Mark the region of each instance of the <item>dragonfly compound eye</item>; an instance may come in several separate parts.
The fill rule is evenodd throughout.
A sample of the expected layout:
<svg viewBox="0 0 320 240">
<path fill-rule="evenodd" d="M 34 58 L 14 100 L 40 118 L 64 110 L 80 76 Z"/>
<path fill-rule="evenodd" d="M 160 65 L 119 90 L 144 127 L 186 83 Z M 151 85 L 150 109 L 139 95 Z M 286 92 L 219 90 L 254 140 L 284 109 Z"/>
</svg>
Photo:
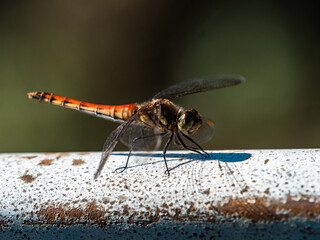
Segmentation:
<svg viewBox="0 0 320 240">
<path fill-rule="evenodd" d="M 197 111 L 193 109 L 191 109 L 184 112 L 179 119 L 178 124 L 178 126 L 179 130 L 185 132 L 189 134 L 192 134 L 198 130 L 202 123 L 201 117 Z"/>
</svg>

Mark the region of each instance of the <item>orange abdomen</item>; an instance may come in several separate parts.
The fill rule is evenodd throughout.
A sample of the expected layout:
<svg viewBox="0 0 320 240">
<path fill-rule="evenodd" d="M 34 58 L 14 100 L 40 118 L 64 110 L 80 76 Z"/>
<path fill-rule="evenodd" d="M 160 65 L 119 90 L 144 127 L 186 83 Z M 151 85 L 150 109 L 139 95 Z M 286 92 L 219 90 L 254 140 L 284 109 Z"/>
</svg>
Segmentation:
<svg viewBox="0 0 320 240">
<path fill-rule="evenodd" d="M 137 107 L 133 104 L 121 105 L 106 105 L 94 104 L 80 101 L 60 96 L 51 93 L 41 92 L 32 92 L 27 94 L 30 99 L 35 99 L 41 102 L 48 103 L 54 105 L 61 106 L 72 109 L 95 115 L 101 117 L 117 121 L 118 120 L 122 121 L 128 119 L 135 112 Z"/>
</svg>

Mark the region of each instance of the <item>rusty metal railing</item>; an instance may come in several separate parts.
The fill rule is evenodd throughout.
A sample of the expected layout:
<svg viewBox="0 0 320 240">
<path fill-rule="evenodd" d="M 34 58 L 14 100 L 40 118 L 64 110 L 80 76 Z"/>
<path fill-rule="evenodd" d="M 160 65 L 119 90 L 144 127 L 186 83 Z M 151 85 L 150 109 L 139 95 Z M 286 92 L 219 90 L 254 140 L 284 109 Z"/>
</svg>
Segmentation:
<svg viewBox="0 0 320 240">
<path fill-rule="evenodd" d="M 129 168 L 122 173 L 117 173 L 115 169 L 125 164 L 127 152 L 116 152 L 110 157 L 98 180 L 92 180 L 100 159 L 100 153 L 36 153 L 0 154 L 0 239 L 43 238 L 50 239 L 61 238 L 82 239 L 97 238 L 141 238 L 184 239 L 189 237 L 200 238 L 216 237 L 220 239 L 241 238 L 269 239 L 273 237 L 278 238 L 320 238 L 320 149 L 293 149 L 291 150 L 244 150 L 210 151 L 210 156 L 205 159 L 199 155 L 187 152 L 168 152 L 167 156 L 169 168 L 171 168 L 170 177 L 166 174 L 161 152 L 135 153 L 129 164 Z"/>
</svg>

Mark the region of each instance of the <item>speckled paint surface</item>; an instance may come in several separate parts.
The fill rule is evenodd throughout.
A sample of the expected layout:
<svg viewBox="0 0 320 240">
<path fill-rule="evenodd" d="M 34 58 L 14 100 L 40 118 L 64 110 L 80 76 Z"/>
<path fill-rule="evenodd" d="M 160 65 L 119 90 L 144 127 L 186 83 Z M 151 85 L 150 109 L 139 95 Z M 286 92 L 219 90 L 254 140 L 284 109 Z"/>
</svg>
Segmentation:
<svg viewBox="0 0 320 240">
<path fill-rule="evenodd" d="M 320 236 L 320 231 L 312 230 L 314 226 L 319 227 L 320 203 L 320 149 L 293 150 L 254 150 L 212 151 L 207 159 L 196 154 L 185 152 L 169 152 L 167 156 L 169 168 L 172 168 L 169 178 L 165 173 L 165 168 L 161 152 L 149 153 L 136 153 L 129 163 L 129 168 L 122 173 L 116 173 L 115 169 L 124 165 L 127 157 L 127 152 L 116 152 L 111 156 L 98 179 L 92 180 L 100 159 L 100 153 L 39 153 L 17 154 L 0 154 L 0 224 L 4 234 L 11 237 L 9 229 L 17 229 L 21 232 L 37 229 L 41 233 L 41 226 L 46 226 L 49 232 L 51 227 L 62 229 L 80 228 L 79 233 L 84 229 L 93 236 L 101 237 L 108 233 L 123 234 L 124 230 L 133 233 L 148 229 L 150 234 L 156 226 L 163 228 L 170 225 L 168 233 L 185 231 L 187 228 L 192 237 L 202 237 L 215 236 L 217 227 L 224 224 L 222 231 L 231 235 L 225 223 L 239 225 L 239 230 L 245 223 L 249 232 L 253 223 L 260 226 L 277 222 L 281 224 L 295 222 L 295 227 L 299 222 L 303 230 L 307 224 L 313 236 Z M 167 237 L 164 230 L 153 234 L 158 238 Z M 289 227 L 288 232 L 299 229 Z M 91 232 L 94 226 L 99 230 Z M 194 226 L 201 226 L 196 232 Z"/>
</svg>

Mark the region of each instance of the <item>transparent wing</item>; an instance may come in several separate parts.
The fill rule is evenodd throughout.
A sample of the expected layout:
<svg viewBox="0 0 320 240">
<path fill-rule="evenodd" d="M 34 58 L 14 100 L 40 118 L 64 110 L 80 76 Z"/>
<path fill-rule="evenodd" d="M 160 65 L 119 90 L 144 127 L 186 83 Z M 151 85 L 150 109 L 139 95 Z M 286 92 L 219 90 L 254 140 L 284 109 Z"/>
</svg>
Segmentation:
<svg viewBox="0 0 320 240">
<path fill-rule="evenodd" d="M 150 151 L 163 150 L 165 145 L 168 141 L 170 137 L 170 134 L 162 131 L 156 127 L 153 128 L 149 126 L 145 125 L 139 121 L 133 121 L 133 123 L 127 128 L 126 132 L 122 135 L 121 140 L 122 143 L 129 147 L 130 150 L 135 151 Z M 210 120 L 202 117 L 202 125 L 194 134 L 188 135 L 192 139 L 199 144 L 204 143 L 208 141 L 212 138 L 214 131 L 214 123 Z M 169 147 L 170 150 L 184 149 L 183 146 L 179 145 L 178 141 L 176 141 L 176 144 L 171 144 Z M 189 143 L 186 145 L 194 145 L 187 141 Z"/>
<path fill-rule="evenodd" d="M 161 132 L 156 128 L 152 128 L 148 126 L 144 126 L 141 124 L 133 124 L 128 127 L 128 129 L 121 138 L 121 142 L 127 146 L 128 146 L 129 150 L 134 151 L 152 151 L 163 150 L 171 135 L 169 132 Z M 168 148 L 170 150 L 176 150 L 185 149 L 180 145 L 172 142 Z"/>
<path fill-rule="evenodd" d="M 128 125 L 127 131 L 123 134 L 121 138 L 121 142 L 127 146 L 128 146 L 129 150 L 134 151 L 147 151 L 160 150 L 162 146 L 163 138 L 164 137 L 166 132 L 162 131 L 157 127 L 155 126 L 153 127 L 149 126 L 138 120 L 135 120 L 129 127 Z"/>
<path fill-rule="evenodd" d="M 98 169 L 97 170 L 94 176 L 94 179 L 96 179 L 100 174 L 107 160 L 111 154 L 114 148 L 117 144 L 122 136 L 133 121 L 136 119 L 137 115 L 133 115 L 123 123 L 116 128 L 108 137 L 105 143 L 104 144 L 101 158 Z"/>
<path fill-rule="evenodd" d="M 200 78 L 195 79 L 185 82 L 179 83 L 168 88 L 156 94 L 152 99 L 157 99 L 162 98 L 171 99 L 191 94 L 201 92 L 207 91 L 215 89 L 228 87 L 236 85 L 241 83 L 245 81 L 243 77 L 238 75 L 228 74 L 230 75 L 221 75 L 211 76 Z"/>
</svg>

